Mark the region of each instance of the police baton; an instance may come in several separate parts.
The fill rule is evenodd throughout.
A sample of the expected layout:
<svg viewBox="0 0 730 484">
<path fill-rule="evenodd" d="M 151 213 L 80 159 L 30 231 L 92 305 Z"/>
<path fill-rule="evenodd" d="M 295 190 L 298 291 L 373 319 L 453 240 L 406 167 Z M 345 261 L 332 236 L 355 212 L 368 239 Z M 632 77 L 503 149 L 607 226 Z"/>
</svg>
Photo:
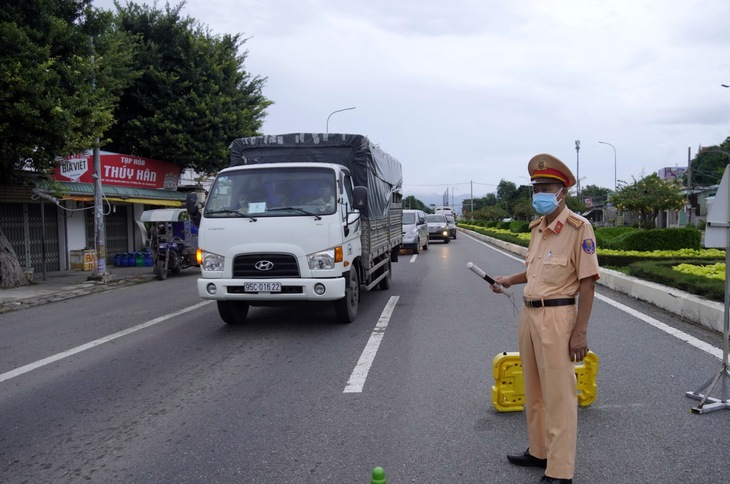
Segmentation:
<svg viewBox="0 0 730 484">
<path fill-rule="evenodd" d="M 493 278 L 486 274 L 482 269 L 477 266 L 472 262 L 467 262 L 467 268 L 469 269 L 481 278 L 485 280 L 490 285 L 500 289 L 502 294 L 509 298 L 516 312 L 516 306 L 514 302 L 513 295 L 512 291 L 505 288 L 500 284 L 496 282 Z"/>
</svg>

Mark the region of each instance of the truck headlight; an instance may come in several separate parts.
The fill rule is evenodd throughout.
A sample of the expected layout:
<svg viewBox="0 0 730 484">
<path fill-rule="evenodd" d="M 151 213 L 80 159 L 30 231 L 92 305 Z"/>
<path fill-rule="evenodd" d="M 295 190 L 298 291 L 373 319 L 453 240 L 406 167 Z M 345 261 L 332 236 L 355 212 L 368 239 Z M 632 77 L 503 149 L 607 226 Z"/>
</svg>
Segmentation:
<svg viewBox="0 0 730 484">
<path fill-rule="evenodd" d="M 203 270 L 208 271 L 224 271 L 224 257 L 220 255 L 204 251 L 201 251 L 201 266 Z"/>
<path fill-rule="evenodd" d="M 333 248 L 323 251 L 322 251 L 307 255 L 308 266 L 310 270 L 320 270 L 335 269 L 335 249 Z"/>
</svg>

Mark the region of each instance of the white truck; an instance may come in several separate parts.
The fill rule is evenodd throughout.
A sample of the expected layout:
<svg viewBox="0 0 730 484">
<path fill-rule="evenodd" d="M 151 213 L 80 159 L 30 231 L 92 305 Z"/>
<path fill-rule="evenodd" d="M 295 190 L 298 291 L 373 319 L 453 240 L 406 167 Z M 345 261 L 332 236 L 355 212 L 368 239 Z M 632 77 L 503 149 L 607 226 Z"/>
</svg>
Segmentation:
<svg viewBox="0 0 730 484">
<path fill-rule="evenodd" d="M 402 169 L 398 161 L 378 148 L 366 136 L 351 134 L 298 133 L 235 139 L 230 146 L 230 166 L 218 173 L 203 206 L 194 194 L 188 195 L 187 208 L 193 220 L 199 226 L 197 258 L 202 271 L 196 287 L 202 298 L 216 301 L 220 316 L 228 325 L 244 322 L 250 306 L 272 306 L 295 303 L 316 302 L 332 304 L 339 322 L 351 323 L 357 315 L 361 287 L 389 289 L 391 282 L 391 262 L 397 262 L 402 236 Z"/>
</svg>

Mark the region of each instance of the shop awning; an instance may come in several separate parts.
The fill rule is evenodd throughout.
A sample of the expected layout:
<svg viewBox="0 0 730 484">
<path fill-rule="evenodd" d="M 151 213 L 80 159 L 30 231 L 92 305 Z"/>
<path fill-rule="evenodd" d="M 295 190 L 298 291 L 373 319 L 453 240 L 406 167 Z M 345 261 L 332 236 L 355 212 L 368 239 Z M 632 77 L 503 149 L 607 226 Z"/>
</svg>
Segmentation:
<svg viewBox="0 0 730 484">
<path fill-rule="evenodd" d="M 171 207 L 179 207 L 184 206 L 187 193 L 168 190 L 148 189 L 107 185 L 102 185 L 102 192 L 104 200 L 117 203 L 133 203 Z M 62 200 L 70 200 L 88 202 L 94 202 L 95 189 L 93 184 L 87 183 L 56 181 L 51 183 L 44 180 L 36 181 L 36 188 L 53 194 Z"/>
</svg>

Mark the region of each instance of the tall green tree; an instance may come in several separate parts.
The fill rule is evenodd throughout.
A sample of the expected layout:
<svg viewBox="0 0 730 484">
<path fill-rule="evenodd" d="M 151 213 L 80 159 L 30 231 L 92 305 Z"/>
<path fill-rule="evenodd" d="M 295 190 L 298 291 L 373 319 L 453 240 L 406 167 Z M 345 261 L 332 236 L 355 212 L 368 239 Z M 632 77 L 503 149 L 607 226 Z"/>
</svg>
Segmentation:
<svg viewBox="0 0 730 484">
<path fill-rule="evenodd" d="M 706 186 L 719 184 L 727 164 L 730 163 L 730 136 L 722 144 L 701 148 L 695 157 L 690 163 L 690 182 L 692 186 Z"/>
<path fill-rule="evenodd" d="M 124 93 L 115 114 L 116 122 L 109 134 L 110 141 L 104 147 L 109 150 L 173 162 L 201 173 L 211 174 L 227 165 L 228 146 L 234 138 L 260 134 L 266 108 L 272 104 L 261 92 L 267 79 L 252 75 L 243 68 L 248 52 L 242 49 L 246 41 L 239 34 L 216 36 L 194 19 L 182 15 L 183 3 L 173 7 L 166 3 L 164 9 L 128 2 L 125 7 L 117 3 L 116 17 L 121 29 L 139 39 L 142 46 L 134 67 L 143 73 Z"/>
<path fill-rule="evenodd" d="M 431 213 L 431 209 L 427 207 L 425 203 L 418 199 L 414 196 L 411 195 L 404 198 L 402 202 L 402 207 L 405 209 L 414 209 L 421 210 L 427 213 Z"/>
<path fill-rule="evenodd" d="M 0 9 L 0 126 L 0 185 L 29 183 L 31 177 L 49 173 L 59 157 L 88 150 L 112 123 L 112 110 L 119 98 L 120 90 L 134 74 L 128 67 L 134 43 L 113 28 L 112 16 L 91 7 L 91 0 L 34 0 L 3 3 Z M 0 229 L 0 287 L 14 287 L 25 282 L 21 266 L 8 240 Z"/>
<path fill-rule="evenodd" d="M 677 180 L 664 181 L 655 172 L 629 185 L 621 181 L 617 193 L 611 196 L 612 203 L 620 210 L 627 210 L 638 214 L 641 228 L 653 228 L 659 212 L 665 210 L 676 210 L 682 208 L 687 201 L 680 191 L 681 187 Z"/>
<path fill-rule="evenodd" d="M 57 158 L 91 148 L 96 136 L 102 134 L 112 123 L 112 110 L 119 98 L 121 87 L 133 74 L 127 69 L 133 43 L 111 28 L 111 16 L 91 7 L 91 0 L 35 0 L 19 2 L 4 2 L 0 12 L 0 136 L 0 183 L 18 183 L 18 177 L 28 174 L 27 169 L 42 173 L 49 172 Z"/>
</svg>

